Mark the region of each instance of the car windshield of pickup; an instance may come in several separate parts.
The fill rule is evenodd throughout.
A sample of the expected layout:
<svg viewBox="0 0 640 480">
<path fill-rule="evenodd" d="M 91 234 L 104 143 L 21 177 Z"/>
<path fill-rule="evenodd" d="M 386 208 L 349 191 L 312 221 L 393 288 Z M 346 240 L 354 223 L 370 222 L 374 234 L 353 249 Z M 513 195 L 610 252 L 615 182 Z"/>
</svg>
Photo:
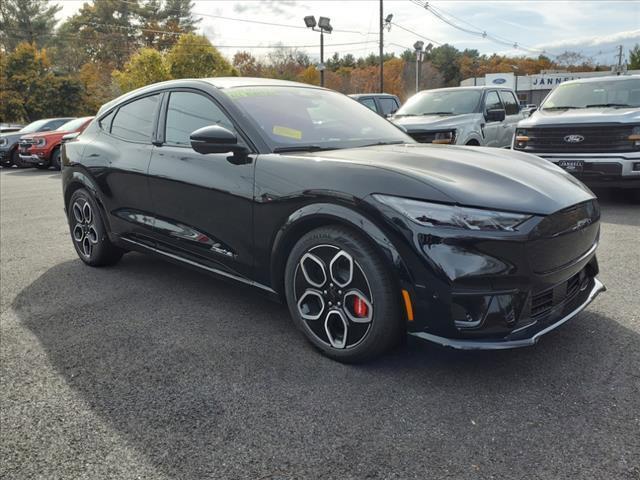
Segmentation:
<svg viewBox="0 0 640 480">
<path fill-rule="evenodd" d="M 626 80 L 604 80 L 600 82 L 583 82 L 562 84 L 553 91 L 541 106 L 541 110 L 558 110 L 574 108 L 589 108 L 606 107 L 617 108 L 640 107 L 640 79 L 634 78 Z"/>
<path fill-rule="evenodd" d="M 387 144 L 414 143 L 414 141 L 400 129 L 365 106 L 342 94 L 328 90 L 285 86 L 253 86 L 224 89 L 224 93 L 242 110 L 244 114 L 255 122 L 274 152 L 295 151 L 310 151 L 360 147 L 375 144 Z"/>
<path fill-rule="evenodd" d="M 481 90 L 468 90 L 460 89 L 458 90 L 436 90 L 420 92 L 409 99 L 395 114 L 396 117 L 409 116 L 432 115 L 455 115 L 472 113 L 476 112 L 480 101 L 481 94 Z"/>
</svg>

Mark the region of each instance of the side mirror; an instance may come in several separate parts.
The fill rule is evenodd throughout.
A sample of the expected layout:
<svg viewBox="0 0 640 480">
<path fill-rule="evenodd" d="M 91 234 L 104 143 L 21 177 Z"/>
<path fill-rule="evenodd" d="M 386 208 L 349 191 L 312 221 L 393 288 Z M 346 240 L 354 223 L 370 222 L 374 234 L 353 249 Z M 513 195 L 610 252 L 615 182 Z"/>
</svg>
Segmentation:
<svg viewBox="0 0 640 480">
<path fill-rule="evenodd" d="M 506 111 L 503 109 L 491 109 L 486 112 L 485 116 L 486 120 L 492 122 L 490 121 L 500 122 L 505 120 L 506 116 Z"/>
<path fill-rule="evenodd" d="M 247 153 L 247 147 L 237 144 L 237 136 L 232 132 L 226 128 L 219 125 L 211 125 L 199 129 L 191 133 L 190 138 L 191 146 L 196 152 L 204 154 L 215 153 L 225 153 L 229 152 L 240 153 Z"/>
</svg>

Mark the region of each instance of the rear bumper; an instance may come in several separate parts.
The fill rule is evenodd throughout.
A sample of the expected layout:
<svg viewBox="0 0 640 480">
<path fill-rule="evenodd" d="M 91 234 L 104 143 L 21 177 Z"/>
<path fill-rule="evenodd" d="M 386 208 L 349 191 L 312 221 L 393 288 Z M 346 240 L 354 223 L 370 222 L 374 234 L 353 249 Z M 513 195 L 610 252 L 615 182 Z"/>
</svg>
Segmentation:
<svg viewBox="0 0 640 480">
<path fill-rule="evenodd" d="M 578 295 L 578 301 L 564 307 L 560 317 L 547 324 L 535 324 L 514 332 L 510 335 L 499 340 L 463 339 L 448 338 L 424 332 L 409 332 L 410 335 L 448 347 L 456 349 L 473 350 L 485 350 L 510 349 L 535 345 L 541 337 L 562 325 L 573 318 L 582 311 L 602 292 L 606 291 L 606 287 L 595 277 L 590 281 L 590 287 L 585 289 L 582 295 Z"/>
</svg>

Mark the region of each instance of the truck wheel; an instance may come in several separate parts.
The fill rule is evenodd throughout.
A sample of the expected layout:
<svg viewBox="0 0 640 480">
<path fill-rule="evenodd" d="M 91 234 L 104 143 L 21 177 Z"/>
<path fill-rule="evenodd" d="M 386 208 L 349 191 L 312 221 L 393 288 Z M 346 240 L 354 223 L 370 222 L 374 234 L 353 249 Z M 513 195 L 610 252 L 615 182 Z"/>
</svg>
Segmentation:
<svg viewBox="0 0 640 480">
<path fill-rule="evenodd" d="M 19 168 L 26 168 L 30 167 L 30 165 L 22 161 L 19 156 L 18 149 L 16 148 L 12 151 L 11 155 L 12 163 L 16 165 Z"/>
<path fill-rule="evenodd" d="M 53 151 L 51 156 L 50 165 L 56 170 L 61 170 L 60 151 L 60 147 L 56 147 Z"/>
</svg>

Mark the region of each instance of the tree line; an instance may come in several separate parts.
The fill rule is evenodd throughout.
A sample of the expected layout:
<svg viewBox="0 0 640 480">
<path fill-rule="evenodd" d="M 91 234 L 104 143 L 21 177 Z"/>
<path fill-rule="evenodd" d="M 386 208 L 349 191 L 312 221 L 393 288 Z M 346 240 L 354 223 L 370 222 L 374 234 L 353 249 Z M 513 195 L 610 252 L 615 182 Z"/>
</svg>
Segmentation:
<svg viewBox="0 0 640 480">
<path fill-rule="evenodd" d="M 0 8 L 0 121 L 31 121 L 41 117 L 94 114 L 99 106 L 122 93 L 147 84 L 170 79 L 237 75 L 277 78 L 319 84 L 319 72 L 307 52 L 296 48 L 276 47 L 262 58 L 240 50 L 228 59 L 203 35 L 196 33 L 201 20 L 193 13 L 193 0 L 88 0 L 76 13 L 58 25 L 55 17 L 62 7 L 48 0 L 1 0 Z M 482 55 L 474 49 L 459 50 L 448 43 L 429 51 L 421 65 L 421 89 L 458 85 L 462 79 L 494 72 L 513 72 L 519 75 L 538 73 L 542 70 L 559 69 L 574 71 L 608 69 L 575 52 L 567 52 L 552 59 L 543 55 L 534 58 L 523 56 Z M 374 92 L 378 89 L 379 56 L 373 54 L 358 58 L 349 53 L 342 55 L 335 53 L 325 61 L 325 86 L 346 93 Z M 415 91 L 415 51 L 407 50 L 398 55 L 384 54 L 384 91 L 406 98 Z M 640 68 L 640 46 L 630 52 L 631 68 Z"/>
</svg>

